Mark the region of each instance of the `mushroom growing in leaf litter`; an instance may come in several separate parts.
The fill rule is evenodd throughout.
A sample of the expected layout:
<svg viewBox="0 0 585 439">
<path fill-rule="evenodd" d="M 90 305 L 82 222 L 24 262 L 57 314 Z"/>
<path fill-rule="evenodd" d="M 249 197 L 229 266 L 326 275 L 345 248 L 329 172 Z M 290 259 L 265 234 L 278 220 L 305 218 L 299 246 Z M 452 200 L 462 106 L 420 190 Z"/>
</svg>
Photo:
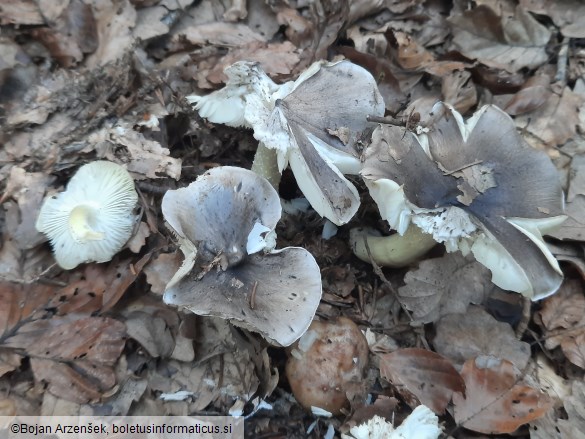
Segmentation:
<svg viewBox="0 0 585 439">
<path fill-rule="evenodd" d="M 366 150 L 362 175 L 382 215 L 399 234 L 403 234 L 413 224 L 445 246 L 448 252 L 459 250 L 466 254 L 471 252 L 478 261 L 491 270 L 493 283 L 504 289 L 518 292 L 534 300 L 541 299 L 555 292 L 561 283 L 563 275 L 556 260 L 545 244 L 542 235 L 561 224 L 566 217 L 563 213 L 564 197 L 556 169 L 546 154 L 530 147 L 516 130 L 513 120 L 496 106 L 484 106 L 465 123 L 460 114 L 447 104 L 437 102 L 431 113 L 426 132 L 418 135 L 396 126 L 381 125 L 373 133 L 371 146 Z M 381 239 L 373 245 L 385 245 Z"/>
<path fill-rule="evenodd" d="M 82 263 L 91 262 L 107 262 L 118 252 L 131 237 L 137 217 L 133 212 L 138 200 L 133 179 L 123 166 L 107 161 L 95 161 L 81 167 L 69 182 L 65 191 L 47 198 L 41 208 L 36 224 L 37 230 L 45 234 L 50 240 L 57 263 L 64 269 L 72 269 Z"/>
<path fill-rule="evenodd" d="M 163 196 L 162 211 L 167 222 L 182 244 L 188 246 L 187 254 L 191 254 L 190 262 L 180 270 L 167 287 L 163 299 L 166 303 L 183 307 L 199 315 L 215 316 L 230 320 L 234 324 L 259 333 L 274 343 L 283 346 L 290 345 L 304 333 L 311 322 L 321 298 L 321 277 L 319 268 L 313 256 L 305 249 L 293 247 L 275 250 L 275 228 L 281 216 L 280 200 L 276 191 L 267 180 L 246 169 L 225 166 L 212 169 L 185 188 L 169 191 Z"/>
<path fill-rule="evenodd" d="M 228 80 L 225 88 L 205 96 L 191 96 L 187 99 L 194 104 L 200 115 L 215 123 L 223 123 L 227 125 L 251 127 L 254 131 L 254 137 L 260 141 L 253 169 L 276 185 L 284 168 L 289 164 L 301 190 L 316 211 L 337 225 L 345 224 L 352 218 L 359 206 L 359 194 L 353 185 L 343 174 L 357 174 L 360 169 L 359 153 L 356 147 L 368 125 L 366 115 L 383 116 L 385 107 L 373 76 L 361 67 L 346 61 L 332 63 L 321 61 L 313 64 L 293 82 L 277 85 L 255 63 L 238 62 L 225 69 Z M 268 156 L 273 149 L 277 155 L 272 162 Z"/>
</svg>

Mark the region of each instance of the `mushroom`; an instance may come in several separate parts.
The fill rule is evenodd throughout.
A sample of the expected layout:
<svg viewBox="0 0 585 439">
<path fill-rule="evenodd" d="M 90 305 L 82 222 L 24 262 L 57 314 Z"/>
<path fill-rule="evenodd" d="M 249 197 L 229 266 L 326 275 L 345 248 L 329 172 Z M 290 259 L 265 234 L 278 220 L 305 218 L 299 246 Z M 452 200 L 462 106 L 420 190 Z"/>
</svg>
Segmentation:
<svg viewBox="0 0 585 439">
<path fill-rule="evenodd" d="M 504 289 L 518 292 L 535 301 L 554 293 L 560 285 L 563 275 L 556 260 L 545 245 L 542 235 L 560 225 L 565 218 L 563 193 L 556 169 L 546 154 L 530 147 L 516 130 L 513 120 L 496 106 L 484 106 L 465 123 L 460 114 L 447 104 L 437 103 L 432 110 L 426 132 L 418 135 L 395 126 L 381 125 L 373 133 L 371 146 L 366 151 L 362 175 L 384 218 L 401 236 L 413 225 L 443 244 L 448 252 L 459 250 L 465 254 L 471 252 L 478 261 L 491 270 L 493 283 Z M 371 255 L 383 253 L 377 246 L 385 246 L 384 239 L 368 244 L 375 249 Z"/>
<path fill-rule="evenodd" d="M 184 253 L 193 255 L 167 286 L 163 299 L 165 303 L 183 307 L 199 315 L 215 316 L 230 320 L 234 324 L 259 333 L 275 344 L 285 346 L 290 345 L 304 333 L 311 322 L 321 298 L 321 279 L 319 267 L 311 254 L 304 249 L 292 247 L 274 251 L 276 236 L 274 230 L 281 215 L 280 200 L 276 191 L 267 180 L 246 169 L 225 166 L 212 169 L 185 188 L 167 191 L 162 200 L 162 212 L 169 226 L 182 243 L 190 248 Z"/>
<path fill-rule="evenodd" d="M 47 198 L 42 205 L 36 224 L 37 230 L 45 234 L 50 240 L 57 263 L 64 269 L 72 269 L 82 263 L 91 262 L 107 262 L 118 252 L 131 237 L 137 217 L 133 212 L 138 199 L 133 180 L 124 167 L 108 161 L 95 161 L 81 167 L 69 182 L 65 191 Z"/>
<path fill-rule="evenodd" d="M 307 409 L 319 408 L 334 414 L 340 414 L 343 408 L 349 405 L 347 392 L 352 390 L 363 381 L 365 370 L 368 364 L 368 344 L 364 335 L 353 321 L 345 317 L 340 317 L 337 321 L 331 322 L 314 321 L 306 332 L 291 349 L 289 358 L 286 364 L 286 374 L 293 393 L 298 402 Z"/>
<path fill-rule="evenodd" d="M 206 96 L 191 96 L 187 99 L 194 104 L 200 115 L 212 122 L 253 128 L 255 137 L 260 143 L 252 169 L 267 178 L 275 187 L 278 183 L 282 171 L 289 163 L 301 190 L 316 211 L 339 226 L 350 220 L 359 206 L 359 195 L 355 187 L 343 174 L 357 174 L 361 168 L 357 148 L 361 136 L 368 126 L 366 115 L 383 116 L 385 106 L 374 79 L 366 70 L 348 61 L 330 63 L 322 61 L 313 64 L 293 82 L 277 85 L 255 63 L 237 62 L 225 70 L 228 80 L 225 88 Z"/>
</svg>

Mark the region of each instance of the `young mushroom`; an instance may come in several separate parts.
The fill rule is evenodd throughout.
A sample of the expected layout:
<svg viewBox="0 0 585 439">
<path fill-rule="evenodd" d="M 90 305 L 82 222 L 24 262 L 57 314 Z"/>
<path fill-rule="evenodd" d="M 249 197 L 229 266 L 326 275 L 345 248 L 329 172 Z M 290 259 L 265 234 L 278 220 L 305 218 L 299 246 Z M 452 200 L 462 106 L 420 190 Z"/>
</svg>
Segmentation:
<svg viewBox="0 0 585 439">
<path fill-rule="evenodd" d="M 563 275 L 556 260 L 545 245 L 542 235 L 561 224 L 566 217 L 563 213 L 564 199 L 556 168 L 545 154 L 530 147 L 516 130 L 513 120 L 496 106 L 484 106 L 465 123 L 460 114 L 447 104 L 439 103 L 434 106 L 427 127 L 429 132 L 416 135 L 397 126 L 381 125 L 373 133 L 371 146 L 366 150 L 362 175 L 384 218 L 401 235 L 414 225 L 438 242 L 444 243 L 448 252 L 459 250 L 466 254 L 471 252 L 478 261 L 491 270 L 493 282 L 501 288 L 518 292 L 536 301 L 554 293 L 560 285 Z M 373 256 L 382 252 L 378 247 L 386 245 L 383 239 L 369 243 Z M 378 264 L 384 265 L 385 260 L 376 260 Z"/>
<path fill-rule="evenodd" d="M 201 116 L 214 123 L 250 127 L 254 130 L 254 137 L 260 141 L 252 170 L 267 178 L 274 186 L 278 184 L 282 170 L 289 164 L 301 190 L 316 211 L 338 226 L 350 220 L 359 206 L 359 196 L 355 187 L 343 174 L 358 174 L 360 167 L 359 154 L 357 147 L 361 136 L 368 126 L 366 115 L 383 116 L 385 107 L 374 78 L 364 69 L 348 61 L 330 63 L 322 61 L 313 64 L 293 82 L 277 85 L 255 63 L 237 62 L 225 70 L 228 80 L 225 88 L 205 96 L 191 96 L 187 99 L 193 103 Z"/>
<path fill-rule="evenodd" d="M 183 267 L 168 285 L 163 298 L 166 303 L 183 307 L 199 315 L 219 316 L 237 325 L 259 333 L 277 345 L 287 346 L 299 338 L 306 330 L 311 322 L 321 298 L 321 279 L 319 267 L 310 253 L 302 248 L 287 248 L 275 250 L 275 228 L 281 216 L 280 200 L 276 191 L 267 180 L 246 169 L 225 166 L 212 169 L 185 188 L 168 191 L 163 197 L 162 212 L 169 226 L 182 242 L 188 241 L 189 250 L 184 253 L 193 255 L 188 268 Z"/>
<path fill-rule="evenodd" d="M 41 208 L 36 224 L 37 230 L 45 234 L 50 240 L 57 263 L 64 269 L 72 269 L 82 263 L 91 262 L 107 262 L 121 249 L 131 236 L 137 219 L 133 212 L 138 199 L 133 180 L 124 167 L 108 161 L 95 161 L 81 167 L 69 182 L 65 191 L 47 198 Z"/>
</svg>

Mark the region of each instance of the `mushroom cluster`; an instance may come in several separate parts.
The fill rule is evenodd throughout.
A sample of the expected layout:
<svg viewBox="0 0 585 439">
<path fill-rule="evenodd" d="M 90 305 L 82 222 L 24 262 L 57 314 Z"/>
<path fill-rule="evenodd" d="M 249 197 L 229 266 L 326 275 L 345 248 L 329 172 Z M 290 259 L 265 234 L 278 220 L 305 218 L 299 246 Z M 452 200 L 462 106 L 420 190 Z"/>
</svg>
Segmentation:
<svg viewBox="0 0 585 439">
<path fill-rule="evenodd" d="M 57 263 L 64 269 L 72 269 L 82 263 L 91 262 L 108 262 L 124 246 L 131 236 L 137 219 L 133 212 L 138 199 L 133 180 L 124 167 L 108 161 L 95 161 L 81 167 L 69 182 L 65 191 L 47 198 L 43 204 L 36 222 L 36 229 L 45 234 L 50 240 Z"/>
<path fill-rule="evenodd" d="M 277 85 L 255 63 L 237 62 L 225 70 L 228 80 L 224 88 L 206 96 L 191 96 L 187 99 L 194 104 L 200 115 L 215 123 L 253 128 L 256 139 L 260 142 L 253 169 L 275 184 L 284 168 L 290 165 L 299 187 L 315 211 L 337 225 L 345 224 L 353 217 L 359 206 L 359 194 L 354 186 L 343 174 L 359 174 L 360 166 L 358 144 L 368 125 L 366 115 L 383 116 L 385 106 L 374 79 L 368 71 L 348 61 L 332 62 L 316 62 L 300 75 L 296 81 Z M 266 156 L 271 150 L 276 153 L 274 164 Z"/>
<path fill-rule="evenodd" d="M 373 133 L 371 146 L 366 150 L 364 166 L 361 173 L 384 219 L 401 235 L 414 226 L 430 236 L 437 242 L 444 243 L 448 252 L 459 250 L 465 254 L 471 252 L 478 261 L 491 270 L 493 283 L 504 289 L 518 292 L 537 301 L 555 292 L 561 284 L 563 276 L 558 263 L 544 242 L 542 235 L 561 224 L 565 220 L 563 192 L 556 169 L 546 154 L 531 148 L 517 131 L 511 118 L 496 106 L 484 106 L 465 123 L 461 115 L 448 105 L 439 102 L 433 108 L 425 132 L 418 135 L 396 126 L 381 125 Z M 384 238 L 372 243 L 372 256 L 383 253 Z"/>
<path fill-rule="evenodd" d="M 186 256 L 185 263 L 167 286 L 163 299 L 166 303 L 183 307 L 199 315 L 210 315 L 230 320 L 234 324 L 259 333 L 277 345 L 288 346 L 303 334 L 311 322 L 320 301 L 322 291 L 320 270 L 313 256 L 306 249 L 292 247 L 275 250 L 275 228 L 281 216 L 280 200 L 276 191 L 267 180 L 253 172 L 242 168 L 225 166 L 211 169 L 185 188 L 169 191 L 163 196 L 162 211 L 165 219 L 181 245 Z"/>
</svg>

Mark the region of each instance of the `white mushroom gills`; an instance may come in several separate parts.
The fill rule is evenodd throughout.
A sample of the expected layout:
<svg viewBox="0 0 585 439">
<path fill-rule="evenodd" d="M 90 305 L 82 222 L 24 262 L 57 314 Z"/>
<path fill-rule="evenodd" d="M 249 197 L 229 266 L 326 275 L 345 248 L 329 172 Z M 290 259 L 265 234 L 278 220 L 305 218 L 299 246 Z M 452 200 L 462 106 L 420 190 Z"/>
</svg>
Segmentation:
<svg viewBox="0 0 585 439">
<path fill-rule="evenodd" d="M 57 263 L 64 269 L 72 269 L 82 263 L 91 262 L 107 262 L 120 250 L 132 235 L 136 219 L 133 211 L 138 199 L 133 180 L 124 167 L 108 161 L 97 161 L 82 166 L 70 180 L 65 191 L 47 198 L 40 210 L 36 225 L 37 230 L 45 234 L 50 240 Z"/>
</svg>

